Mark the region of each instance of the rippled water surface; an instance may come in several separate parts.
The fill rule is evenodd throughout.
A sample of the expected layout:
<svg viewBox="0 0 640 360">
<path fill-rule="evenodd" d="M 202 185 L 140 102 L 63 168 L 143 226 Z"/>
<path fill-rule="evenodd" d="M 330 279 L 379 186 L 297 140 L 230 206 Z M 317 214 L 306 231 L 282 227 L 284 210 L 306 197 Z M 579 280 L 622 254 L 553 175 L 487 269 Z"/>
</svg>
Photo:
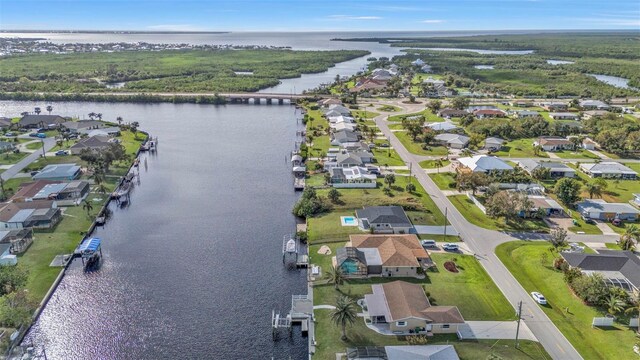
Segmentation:
<svg viewBox="0 0 640 360">
<path fill-rule="evenodd" d="M 46 345 L 48 359 L 191 359 L 195 358 L 236 359 L 301 359 L 306 355 L 306 339 L 296 334 L 291 338 L 274 343 L 271 338 L 270 318 L 272 309 L 289 310 L 291 294 L 307 294 L 304 273 L 284 269 L 281 260 L 282 237 L 296 229 L 290 210 L 298 195 L 293 192 L 290 167 L 283 161 L 296 139 L 297 115 L 293 106 L 239 105 L 224 106 L 159 104 L 153 105 L 79 103 L 54 103 L 55 112 L 64 115 L 86 114 L 91 111 L 102 112 L 109 121 L 123 115 L 126 121 L 140 120 L 141 127 L 160 138 L 158 155 L 147 157 L 148 171 L 141 166 L 140 185 L 133 190 L 131 205 L 123 210 L 113 207 L 114 217 L 95 234 L 103 239 L 104 265 L 95 273 L 84 273 L 76 261 L 27 337 L 27 341 Z M 20 113 L 37 105 L 31 102 L 0 102 L 0 115 Z"/>
</svg>

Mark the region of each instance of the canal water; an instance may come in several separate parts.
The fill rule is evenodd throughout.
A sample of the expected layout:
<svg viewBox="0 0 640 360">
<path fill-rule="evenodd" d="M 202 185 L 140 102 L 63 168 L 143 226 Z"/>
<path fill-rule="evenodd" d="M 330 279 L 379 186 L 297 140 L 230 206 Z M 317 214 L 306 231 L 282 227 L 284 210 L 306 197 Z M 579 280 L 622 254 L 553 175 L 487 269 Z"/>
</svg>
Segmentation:
<svg viewBox="0 0 640 360">
<path fill-rule="evenodd" d="M 36 344 L 45 344 L 48 359 L 192 359 L 196 358 L 227 359 L 303 359 L 308 347 L 298 328 L 291 339 L 272 342 L 270 323 L 272 309 L 288 311 L 292 294 L 307 294 L 304 272 L 284 269 L 281 254 L 283 236 L 296 231 L 291 209 L 298 196 L 292 189 L 292 175 L 284 157 L 293 149 L 300 112 L 291 106 L 241 105 L 220 106 L 184 104 L 115 104 L 70 102 L 53 104 L 56 114 L 72 116 L 100 112 L 107 121 L 122 115 L 126 121 L 140 121 L 141 128 L 160 138 L 157 155 L 145 155 L 148 167 L 140 166 L 140 185 L 133 190 L 130 207 L 121 209 L 112 204 L 113 218 L 94 234 L 103 239 L 104 264 L 98 272 L 83 273 L 79 260 L 75 262 L 26 338 Z M 14 115 L 43 104 L 32 102 L 0 102 L 0 115 Z"/>
</svg>

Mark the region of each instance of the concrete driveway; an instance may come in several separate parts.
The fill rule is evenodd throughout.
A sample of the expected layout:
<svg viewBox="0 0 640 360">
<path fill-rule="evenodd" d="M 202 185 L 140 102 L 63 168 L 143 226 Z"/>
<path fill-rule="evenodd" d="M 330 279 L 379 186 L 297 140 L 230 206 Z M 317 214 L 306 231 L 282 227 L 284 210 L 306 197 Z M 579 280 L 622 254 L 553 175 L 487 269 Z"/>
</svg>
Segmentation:
<svg viewBox="0 0 640 360">
<path fill-rule="evenodd" d="M 468 321 L 462 326 L 458 330 L 462 339 L 515 339 L 517 325 L 517 321 Z M 521 320 L 519 332 L 519 339 L 538 341 L 524 321 Z"/>
</svg>

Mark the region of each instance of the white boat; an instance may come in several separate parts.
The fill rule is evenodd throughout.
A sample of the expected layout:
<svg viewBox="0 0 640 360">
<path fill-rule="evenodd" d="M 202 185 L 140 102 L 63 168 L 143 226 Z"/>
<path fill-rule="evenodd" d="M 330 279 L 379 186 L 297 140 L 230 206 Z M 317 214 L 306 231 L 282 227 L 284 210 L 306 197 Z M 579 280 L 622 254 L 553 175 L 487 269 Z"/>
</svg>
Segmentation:
<svg viewBox="0 0 640 360">
<path fill-rule="evenodd" d="M 297 248 L 296 241 L 293 239 L 289 239 L 286 244 L 286 246 L 285 248 L 287 253 L 295 253 Z"/>
</svg>

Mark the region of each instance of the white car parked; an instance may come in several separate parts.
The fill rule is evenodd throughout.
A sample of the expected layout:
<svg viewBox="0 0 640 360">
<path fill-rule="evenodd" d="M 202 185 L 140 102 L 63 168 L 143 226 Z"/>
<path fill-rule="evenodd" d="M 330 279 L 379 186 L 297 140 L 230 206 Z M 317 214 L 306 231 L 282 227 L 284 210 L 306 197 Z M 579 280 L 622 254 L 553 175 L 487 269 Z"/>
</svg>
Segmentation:
<svg viewBox="0 0 640 360">
<path fill-rule="evenodd" d="M 544 305 L 548 304 L 546 299 L 541 293 L 537 292 L 532 292 L 531 294 L 532 298 L 539 304 Z"/>
<path fill-rule="evenodd" d="M 451 243 L 447 243 L 442 246 L 442 248 L 446 251 L 455 251 L 453 252 L 459 251 L 459 247 L 457 244 Z"/>
</svg>

